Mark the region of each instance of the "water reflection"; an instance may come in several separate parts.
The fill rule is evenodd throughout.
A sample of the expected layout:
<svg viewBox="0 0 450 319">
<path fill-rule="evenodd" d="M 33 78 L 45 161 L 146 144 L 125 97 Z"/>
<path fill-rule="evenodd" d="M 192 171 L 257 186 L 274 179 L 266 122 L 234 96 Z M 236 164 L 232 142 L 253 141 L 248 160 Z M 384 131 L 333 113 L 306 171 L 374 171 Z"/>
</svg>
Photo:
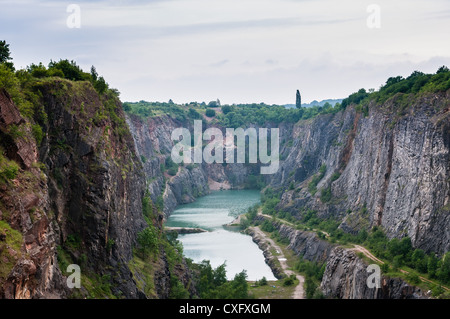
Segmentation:
<svg viewBox="0 0 450 319">
<path fill-rule="evenodd" d="M 247 270 L 249 280 L 261 279 L 264 275 L 268 280 L 276 280 L 264 259 L 262 252 L 252 240 L 250 236 L 224 229 L 223 225 L 229 223 L 238 215 L 244 213 L 247 209 L 260 201 L 260 191 L 248 190 L 231 190 L 214 192 L 199 199 L 193 203 L 179 206 L 168 219 L 166 225 L 172 227 L 199 227 L 209 231 L 202 233 L 179 235 L 179 240 L 183 243 L 185 256 L 199 262 L 205 259 L 210 260 L 212 266 L 216 267 L 226 261 L 227 276 L 230 280 L 243 269 Z"/>
</svg>

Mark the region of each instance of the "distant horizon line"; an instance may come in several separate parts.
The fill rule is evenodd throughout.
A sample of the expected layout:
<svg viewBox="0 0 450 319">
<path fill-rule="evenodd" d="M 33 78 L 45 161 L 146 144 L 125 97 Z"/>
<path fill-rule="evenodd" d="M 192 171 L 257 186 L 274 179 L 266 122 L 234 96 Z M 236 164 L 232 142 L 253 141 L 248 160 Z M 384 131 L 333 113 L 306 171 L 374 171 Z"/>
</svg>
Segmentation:
<svg viewBox="0 0 450 319">
<path fill-rule="evenodd" d="M 231 103 L 221 103 L 221 107 L 223 105 L 237 105 L 242 104 L 246 105 L 255 104 L 276 105 L 281 106 L 295 106 L 295 103 L 269 103 L 271 104 L 261 101 L 263 102 L 242 102 L 236 103 L 236 102 L 229 104 Z M 345 99 L 346 98 L 327 98 L 319 101 L 320 100 L 315 99 L 307 103 L 302 103 L 302 105 L 310 105 L 316 102 L 317 103 L 319 104 L 323 102 L 332 101 L 337 101 Z M 171 98 L 167 101 L 152 101 L 141 99 L 139 100 L 132 101 L 126 100 L 128 101 L 124 101 L 121 103 L 138 103 L 142 102 L 151 103 L 170 103 Z M 192 103 L 196 103 L 199 104 L 206 103 L 204 104 L 209 105 L 207 104 L 214 101 L 212 100 L 207 102 L 205 101 L 200 101 L 202 102 L 197 101 L 185 102 L 177 102 L 173 101 L 174 104 L 179 105 L 188 105 Z"/>
</svg>

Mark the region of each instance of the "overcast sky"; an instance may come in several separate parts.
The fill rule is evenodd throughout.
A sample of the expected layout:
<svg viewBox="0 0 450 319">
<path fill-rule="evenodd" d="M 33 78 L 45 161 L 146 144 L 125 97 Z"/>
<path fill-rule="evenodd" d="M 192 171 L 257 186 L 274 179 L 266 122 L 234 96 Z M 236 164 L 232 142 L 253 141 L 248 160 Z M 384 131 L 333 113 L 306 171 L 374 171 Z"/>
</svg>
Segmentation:
<svg viewBox="0 0 450 319">
<path fill-rule="evenodd" d="M 345 97 L 363 87 L 377 89 L 391 76 L 408 76 L 414 69 L 433 74 L 442 65 L 450 66 L 450 0 L 226 0 L 80 1 L 76 2 L 56 1 L 0 0 L 0 37 L 9 43 L 16 69 L 30 64 L 65 58 L 74 60 L 87 72 L 92 64 L 113 88 L 120 90 L 122 101 L 167 101 L 172 98 L 177 103 L 209 101 L 219 98 L 222 103 L 241 103 L 260 102 L 280 104 L 295 103 L 295 91 L 300 88 L 303 102 Z M 81 11 L 81 28 L 68 28 L 67 19 L 72 13 L 66 11 L 70 3 L 78 4 Z M 380 28 L 369 28 L 376 22 L 374 12 L 367 9 L 373 3 L 380 8 Z"/>
</svg>

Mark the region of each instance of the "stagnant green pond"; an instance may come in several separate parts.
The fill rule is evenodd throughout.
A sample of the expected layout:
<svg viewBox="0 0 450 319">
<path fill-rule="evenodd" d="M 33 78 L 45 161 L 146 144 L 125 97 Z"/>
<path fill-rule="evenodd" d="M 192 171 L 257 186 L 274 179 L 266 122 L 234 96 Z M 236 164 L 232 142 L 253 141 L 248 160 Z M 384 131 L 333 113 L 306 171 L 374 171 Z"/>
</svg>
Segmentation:
<svg viewBox="0 0 450 319">
<path fill-rule="evenodd" d="M 233 221 L 237 216 L 246 212 L 248 208 L 260 202 L 260 192 L 253 190 L 228 190 L 226 191 L 217 191 L 198 199 L 193 203 L 178 206 L 168 219 L 166 225 L 170 227 L 186 227 L 203 228 L 209 232 L 179 235 L 178 239 L 182 242 L 184 249 L 184 254 L 195 262 L 200 262 L 205 259 L 210 261 L 215 268 L 226 261 L 227 277 L 231 279 L 245 268 L 249 280 L 261 279 L 264 275 L 268 280 L 275 280 L 270 268 L 265 262 L 262 252 L 249 236 L 223 227 L 223 225 Z"/>
</svg>

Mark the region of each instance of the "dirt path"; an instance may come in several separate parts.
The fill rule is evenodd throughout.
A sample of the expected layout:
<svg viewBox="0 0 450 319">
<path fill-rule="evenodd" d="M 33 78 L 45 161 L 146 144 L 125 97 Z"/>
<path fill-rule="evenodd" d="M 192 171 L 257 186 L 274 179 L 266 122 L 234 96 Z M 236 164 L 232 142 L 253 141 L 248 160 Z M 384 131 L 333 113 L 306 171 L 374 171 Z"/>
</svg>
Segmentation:
<svg viewBox="0 0 450 319">
<path fill-rule="evenodd" d="M 367 249 L 363 247 L 358 245 L 354 245 L 354 248 L 350 249 L 351 250 L 363 253 L 365 256 L 372 260 L 381 263 L 379 264 L 384 264 L 384 262 L 376 257 L 372 254 Z M 421 276 L 419 276 L 420 280 L 424 281 L 429 283 L 436 284 L 436 283 L 428 279 Z M 406 274 L 410 273 L 408 271 L 401 269 L 398 270 L 401 272 Z M 450 289 L 444 286 L 442 286 L 442 288 L 448 291 L 450 290 Z"/>
<path fill-rule="evenodd" d="M 288 221 L 280 219 L 277 220 L 284 224 L 290 226 L 294 228 L 296 228 L 296 225 Z M 264 214 L 262 213 L 261 208 L 258 211 L 258 215 L 262 216 L 269 219 L 274 219 L 274 217 L 270 215 Z M 322 232 L 328 239 L 330 236 L 330 234 L 322 230 L 312 229 L 312 231 L 318 231 Z"/>
<path fill-rule="evenodd" d="M 275 241 L 270 238 L 258 227 L 250 227 L 259 237 L 264 239 L 267 243 L 271 244 L 269 245 L 277 251 L 278 255 L 276 256 L 280 263 L 282 269 L 287 276 L 295 275 L 299 283 L 296 287 L 292 296 L 293 299 L 304 299 L 304 287 L 303 289 L 304 281 L 304 277 L 300 275 L 289 269 L 288 270 L 287 260 L 284 255 L 281 249 L 275 242 Z"/>
<path fill-rule="evenodd" d="M 365 256 L 372 260 L 381 264 L 384 264 L 384 262 L 373 255 L 369 250 L 362 246 L 354 244 L 354 248 L 349 249 L 351 250 L 363 253 Z M 273 219 L 273 216 L 267 215 L 262 213 L 261 208 L 260 208 L 258 212 L 258 214 L 264 217 L 269 219 Z M 420 280 L 424 281 L 429 283 L 436 284 L 436 283 L 422 276 L 419 276 Z M 295 226 L 295 225 L 287 221 L 283 220 L 281 222 L 288 225 L 296 227 Z M 408 271 L 401 269 L 398 270 L 401 272 L 406 274 L 410 273 Z M 283 269 L 287 275 L 289 271 L 291 275 L 293 272 L 284 268 Z M 323 231 L 320 231 L 325 234 L 326 237 L 330 237 L 330 236 L 327 232 Z M 441 285 L 441 287 L 447 291 L 450 291 L 450 289 L 446 287 Z M 269 237 L 268 239 L 272 242 L 273 242 Z M 280 262 L 283 268 L 283 263 Z M 313 229 L 313 231 L 318 231 L 314 229 Z M 300 283 L 303 284 L 303 282 Z"/>
<path fill-rule="evenodd" d="M 365 256 L 374 261 L 379 262 L 379 263 L 384 264 L 384 262 L 376 257 L 372 254 L 365 248 L 361 246 L 357 245 L 354 245 L 354 248 L 349 249 L 351 250 L 363 253 Z"/>
</svg>

